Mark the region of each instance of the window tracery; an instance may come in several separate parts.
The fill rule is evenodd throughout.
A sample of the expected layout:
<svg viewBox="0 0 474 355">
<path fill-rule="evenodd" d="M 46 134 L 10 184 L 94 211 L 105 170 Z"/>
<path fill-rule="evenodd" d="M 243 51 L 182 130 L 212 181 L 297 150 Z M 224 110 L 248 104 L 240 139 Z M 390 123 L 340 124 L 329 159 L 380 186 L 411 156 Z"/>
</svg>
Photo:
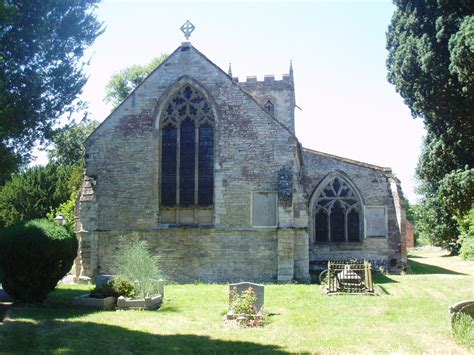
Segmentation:
<svg viewBox="0 0 474 355">
<path fill-rule="evenodd" d="M 314 226 L 315 242 L 357 242 L 361 241 L 361 203 L 358 197 L 351 187 L 343 178 L 336 176 L 329 180 L 320 191 L 315 201 L 313 209 L 314 213 Z"/>
<path fill-rule="evenodd" d="M 161 205 L 171 207 L 178 207 L 209 206 L 213 204 L 213 166 L 214 116 L 209 103 L 201 92 L 188 83 L 179 90 L 165 103 L 160 120 L 161 138 L 162 147 L 161 152 Z"/>
</svg>

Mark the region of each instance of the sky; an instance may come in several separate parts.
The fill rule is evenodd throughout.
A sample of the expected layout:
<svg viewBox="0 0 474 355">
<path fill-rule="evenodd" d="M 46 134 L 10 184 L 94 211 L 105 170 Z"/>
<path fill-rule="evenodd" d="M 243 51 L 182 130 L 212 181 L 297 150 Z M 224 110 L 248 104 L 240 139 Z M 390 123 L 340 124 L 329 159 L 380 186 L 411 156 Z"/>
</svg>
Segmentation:
<svg viewBox="0 0 474 355">
<path fill-rule="evenodd" d="M 296 109 L 296 134 L 304 147 L 376 165 L 390 167 L 401 181 L 405 195 L 412 203 L 416 201 L 414 173 L 424 131 L 421 120 L 412 118 L 402 99 L 387 80 L 385 34 L 395 7 L 390 0 L 341 0 L 285 1 L 271 0 L 238 1 L 212 0 L 203 1 L 117 0 L 103 0 L 95 11 L 107 29 L 87 51 L 86 58 L 91 60 L 88 69 L 89 80 L 83 90 L 82 98 L 89 103 L 90 117 L 102 122 L 111 111 L 111 107 L 103 102 L 106 84 L 114 73 L 133 64 L 146 64 L 162 53 L 172 53 L 185 39 L 179 27 L 189 19 L 196 27 L 189 40 L 195 47 L 226 72 L 231 62 L 233 75 L 244 81 L 246 76 L 257 76 L 258 80 L 263 80 L 264 75 L 274 75 L 278 79 L 289 71 L 290 59 L 293 63 L 297 105 L 302 109 Z"/>
</svg>

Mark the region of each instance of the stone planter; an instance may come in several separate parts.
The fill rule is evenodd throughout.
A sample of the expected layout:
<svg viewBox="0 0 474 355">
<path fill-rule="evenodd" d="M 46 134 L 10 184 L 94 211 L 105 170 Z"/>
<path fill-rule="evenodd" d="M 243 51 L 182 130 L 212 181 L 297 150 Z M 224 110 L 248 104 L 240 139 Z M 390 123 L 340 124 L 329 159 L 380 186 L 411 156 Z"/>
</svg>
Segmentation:
<svg viewBox="0 0 474 355">
<path fill-rule="evenodd" d="M 104 310 L 111 310 L 115 309 L 117 300 L 115 297 L 98 298 L 90 297 L 90 294 L 86 294 L 76 297 L 74 297 L 72 302 L 73 306 L 85 307 L 90 308 Z"/>
<path fill-rule="evenodd" d="M 8 310 L 12 304 L 12 302 L 0 302 L 0 322 L 1 324 L 4 320 L 6 316 Z"/>
<path fill-rule="evenodd" d="M 126 310 L 127 309 L 142 309 L 153 310 L 158 309 L 161 305 L 163 299 L 162 295 L 158 295 L 158 296 L 146 298 L 127 298 L 120 296 L 117 301 L 117 308 Z"/>
</svg>

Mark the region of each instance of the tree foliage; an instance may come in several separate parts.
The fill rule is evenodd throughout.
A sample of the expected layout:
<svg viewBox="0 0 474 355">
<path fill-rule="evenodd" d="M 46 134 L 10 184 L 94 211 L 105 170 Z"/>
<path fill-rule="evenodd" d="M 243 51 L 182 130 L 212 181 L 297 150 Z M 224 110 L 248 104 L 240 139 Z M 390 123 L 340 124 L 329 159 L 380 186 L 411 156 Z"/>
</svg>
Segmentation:
<svg viewBox="0 0 474 355">
<path fill-rule="evenodd" d="M 133 65 L 123 69 L 113 75 L 106 86 L 106 93 L 104 101 L 112 104 L 114 108 L 124 101 L 127 96 L 154 70 L 163 62 L 168 58 L 168 54 L 162 54 L 158 57 L 154 57 L 148 65 Z"/>
<path fill-rule="evenodd" d="M 76 99 L 87 79 L 84 70 L 86 64 L 81 58 L 86 50 L 103 31 L 102 25 L 92 11 L 100 0 L 5 0 L 0 2 L 0 153 L 0 162 L 3 174 L 0 178 L 5 180 L 9 172 L 18 167 L 20 162 L 28 162 L 32 146 L 38 141 L 48 139 L 54 124 L 64 114 L 70 113 L 82 106 Z"/>
<path fill-rule="evenodd" d="M 420 181 L 419 191 L 423 196 L 417 215 L 417 230 L 421 237 L 428 237 L 433 243 L 447 248 L 452 251 L 458 251 L 459 220 L 469 211 L 473 196 L 472 183 L 472 170 L 474 155 L 473 127 L 474 117 L 474 94 L 473 90 L 474 48 L 473 26 L 474 3 L 470 0 L 437 1 L 425 0 L 394 0 L 396 9 L 387 33 L 387 48 L 389 52 L 387 61 L 388 81 L 394 85 L 411 111 L 413 117 L 423 118 L 427 134 L 417 168 L 417 176 Z"/>
<path fill-rule="evenodd" d="M 85 139 L 98 127 L 99 123 L 93 120 L 91 121 L 85 121 L 78 123 L 73 123 L 55 131 L 52 135 L 53 148 L 49 149 L 48 156 L 49 160 L 60 164 L 71 165 L 82 164 L 82 159 Z"/>
<path fill-rule="evenodd" d="M 465 22 L 467 27 L 474 10 L 474 3 L 470 0 L 439 1 L 423 0 L 395 0 L 397 7 L 387 33 L 387 48 L 389 52 L 387 63 L 389 82 L 394 85 L 410 109 L 413 116 L 423 118 L 427 129 L 451 148 L 457 157 L 472 166 L 474 143 L 473 145 L 474 99 L 473 92 L 464 89 L 464 81 L 459 82 L 459 72 L 464 73 L 465 63 L 473 63 L 474 49 L 468 43 L 467 29 L 460 26 Z"/>
<path fill-rule="evenodd" d="M 23 220 L 29 220 L 37 218 L 45 218 L 50 211 L 69 199 L 71 195 L 72 191 L 76 191 L 79 187 L 83 172 L 81 167 L 61 165 L 51 163 L 46 166 L 40 166 L 31 168 L 21 173 L 14 174 L 11 181 L 7 182 L 4 186 L 0 188 L 0 227 L 12 225 Z"/>
</svg>

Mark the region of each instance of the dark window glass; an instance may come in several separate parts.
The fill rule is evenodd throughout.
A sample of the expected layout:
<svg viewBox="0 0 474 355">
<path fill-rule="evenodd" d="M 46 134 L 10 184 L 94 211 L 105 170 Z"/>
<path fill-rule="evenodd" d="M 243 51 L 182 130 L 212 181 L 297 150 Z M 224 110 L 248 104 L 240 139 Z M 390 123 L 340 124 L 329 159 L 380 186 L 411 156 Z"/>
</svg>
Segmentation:
<svg viewBox="0 0 474 355">
<path fill-rule="evenodd" d="M 326 214 L 324 210 L 319 210 L 315 217 L 315 221 L 316 241 L 319 242 L 327 242 L 329 233 L 328 228 L 328 215 Z"/>
<path fill-rule="evenodd" d="M 351 242 L 358 242 L 360 241 L 359 236 L 359 214 L 357 211 L 353 210 L 348 214 L 347 218 L 348 232 L 348 241 Z"/>
<path fill-rule="evenodd" d="M 336 201 L 333 206 L 331 211 L 330 218 L 331 241 L 336 242 L 345 242 L 345 225 L 344 210 L 338 201 Z"/>
<path fill-rule="evenodd" d="M 341 191 L 340 196 L 343 197 L 347 197 L 350 191 L 350 190 L 346 188 L 347 189 L 341 189 Z"/>
<path fill-rule="evenodd" d="M 199 154 L 198 177 L 199 177 L 198 184 L 198 205 L 212 205 L 213 201 L 213 128 L 209 125 L 204 125 L 199 128 Z"/>
<path fill-rule="evenodd" d="M 187 83 L 167 102 L 160 118 L 162 127 L 162 150 L 161 203 L 166 206 L 192 206 L 196 205 L 209 206 L 213 204 L 213 134 L 214 116 L 209 104 L 202 94 Z M 177 153 L 178 149 L 177 144 L 179 139 L 179 156 Z M 176 194 L 179 190 L 179 198 Z"/>
<path fill-rule="evenodd" d="M 336 195 L 339 191 L 340 185 L 341 187 L 339 179 L 335 178 L 337 179 L 334 179 L 333 185 L 332 185 L 334 189 L 334 190 L 336 193 Z"/>
<path fill-rule="evenodd" d="M 264 104 L 264 109 L 268 112 L 273 115 L 274 113 L 274 105 L 272 101 L 270 100 L 266 100 L 266 102 Z"/>
<path fill-rule="evenodd" d="M 331 188 L 330 186 L 328 189 L 327 187 L 324 191 L 324 192 L 327 198 L 328 197 L 335 197 L 335 195 L 332 189 Z"/>
<path fill-rule="evenodd" d="M 185 206 L 193 205 L 195 203 L 194 198 L 195 166 L 195 124 L 190 120 L 186 120 L 181 124 L 180 143 L 180 179 L 179 183 L 180 185 L 179 189 L 180 193 L 180 205 Z"/>
<path fill-rule="evenodd" d="M 162 130 L 162 168 L 161 191 L 161 203 L 166 206 L 172 206 L 176 205 L 176 172 L 177 162 L 176 158 L 177 152 L 177 129 L 174 127 L 167 127 Z"/>
</svg>

